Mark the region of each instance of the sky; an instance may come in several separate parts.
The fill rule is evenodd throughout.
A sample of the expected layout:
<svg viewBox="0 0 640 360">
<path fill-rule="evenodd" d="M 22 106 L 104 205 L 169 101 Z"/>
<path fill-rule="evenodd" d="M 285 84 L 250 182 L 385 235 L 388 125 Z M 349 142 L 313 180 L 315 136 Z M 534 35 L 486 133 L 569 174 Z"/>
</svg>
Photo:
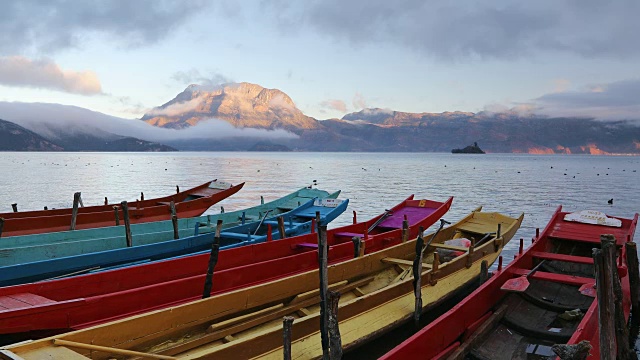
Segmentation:
<svg viewBox="0 0 640 360">
<path fill-rule="evenodd" d="M 511 111 L 559 116 L 582 116 L 603 119 L 640 119 L 640 1 L 636 0 L 440 1 L 424 0 L 226 1 L 185 0 L 181 1 L 147 0 L 86 1 L 82 0 L 12 0 L 0 2 L 0 101 L 53 103 L 77 106 L 123 118 L 140 118 L 145 112 L 174 98 L 190 84 L 213 85 L 230 82 L 248 82 L 285 91 L 305 114 L 318 119 L 338 118 L 365 108 L 381 108 L 407 112 L 482 111 Z"/>
</svg>

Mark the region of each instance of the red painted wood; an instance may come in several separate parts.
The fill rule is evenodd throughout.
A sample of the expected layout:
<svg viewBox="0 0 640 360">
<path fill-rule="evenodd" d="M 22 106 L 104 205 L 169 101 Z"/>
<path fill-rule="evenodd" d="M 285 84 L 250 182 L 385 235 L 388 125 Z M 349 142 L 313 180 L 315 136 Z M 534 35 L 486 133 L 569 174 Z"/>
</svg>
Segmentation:
<svg viewBox="0 0 640 360">
<path fill-rule="evenodd" d="M 589 257 L 576 256 L 560 254 L 545 252 L 536 251 L 532 252 L 532 256 L 539 259 L 555 260 L 575 263 L 588 264 L 593 264 L 593 258 Z"/>
<path fill-rule="evenodd" d="M 493 313 L 494 312 L 490 311 L 470 325 L 468 326 L 463 335 L 462 340 L 463 342 L 467 340 L 477 329 L 477 328 L 485 322 Z"/>
<path fill-rule="evenodd" d="M 201 185 L 183 192 L 166 197 L 132 202 L 129 205 L 130 222 L 134 224 L 154 221 L 169 220 L 171 216 L 168 203 L 173 200 L 176 205 L 176 211 L 181 218 L 199 216 L 211 206 L 220 201 L 236 193 L 243 187 L 244 183 L 222 190 L 208 188 L 210 182 Z M 32 211 L 0 214 L 5 220 L 2 236 L 12 236 L 69 230 L 71 222 L 71 209 L 63 209 Z M 82 229 L 113 226 L 115 222 L 114 217 L 113 204 L 111 205 L 102 205 L 79 208 L 76 223 L 76 229 Z M 189 200 L 192 192 L 208 193 L 209 197 L 202 197 L 195 199 Z"/>
<path fill-rule="evenodd" d="M 593 278 L 589 278 L 555 273 L 551 273 L 538 270 L 533 274 L 529 276 L 529 279 L 532 279 L 544 281 L 557 282 L 572 285 L 580 286 L 584 284 L 591 284 L 595 281 Z M 518 275 L 526 275 L 531 271 L 528 269 L 512 269 L 513 274 Z"/>
<path fill-rule="evenodd" d="M 202 254 L 79 276 L 43 282 L 0 288 L 0 297 L 29 293 L 59 302 L 52 304 L 46 304 L 19 311 L 0 311 L 0 333 L 8 333 L 50 329 L 77 329 L 132 315 L 196 300 L 201 297 L 209 254 Z M 221 251 L 213 280 L 212 294 L 222 293 L 276 279 L 317 268 L 317 252 L 311 248 L 296 246 L 300 244 L 312 244 L 317 242 L 317 233 L 299 236 Z M 334 236 L 339 231 L 360 232 L 371 226 L 381 215 L 368 221 L 330 230 L 327 234 L 329 263 L 334 263 L 352 259 L 354 250 L 351 239 Z M 401 242 L 402 229 L 391 230 L 375 227 L 366 241 L 365 250 L 369 253 Z M 438 206 L 432 214 L 411 225 L 416 234 L 420 226 L 427 227 L 436 222 L 451 206 L 452 198 Z M 398 210 L 407 206 L 412 196 L 392 209 Z"/>
<path fill-rule="evenodd" d="M 440 354 L 459 343 L 468 328 L 473 326 L 497 306 L 506 293 L 499 289 L 503 284 L 514 276 L 528 273 L 533 266 L 533 253 L 545 253 L 551 248 L 550 239 L 552 234 L 558 235 L 557 229 L 566 229 L 563 218 L 565 213 L 561 212 L 562 208 L 558 207 L 551 219 L 534 244 L 502 271 L 498 272 L 491 278 L 450 310 L 383 356 L 383 360 L 416 358 L 427 359 L 439 358 Z M 581 321 L 569 344 L 575 344 L 583 340 L 588 340 L 595 347 L 591 352 L 594 359 L 599 358 L 599 349 L 597 307 L 597 299 L 592 305 Z M 625 264 L 617 271 L 621 276 L 621 282 L 623 290 L 623 312 L 628 319 L 630 308 L 630 287 Z M 587 278 L 565 276 L 540 272 L 536 272 L 531 277 L 546 280 L 558 280 L 574 282 L 578 285 L 585 283 Z M 619 232 L 620 238 L 626 241 L 633 238 L 639 214 L 635 214 L 633 220 L 621 219 L 624 230 Z M 591 234 L 582 235 L 580 239 L 566 239 L 569 240 L 584 241 L 584 239 L 595 239 L 596 235 Z M 612 233 L 608 231 L 602 231 L 602 226 L 595 229 L 598 239 L 601 233 Z M 573 234 L 582 233 L 574 228 Z M 588 279 L 592 284 L 595 279 Z"/>
</svg>

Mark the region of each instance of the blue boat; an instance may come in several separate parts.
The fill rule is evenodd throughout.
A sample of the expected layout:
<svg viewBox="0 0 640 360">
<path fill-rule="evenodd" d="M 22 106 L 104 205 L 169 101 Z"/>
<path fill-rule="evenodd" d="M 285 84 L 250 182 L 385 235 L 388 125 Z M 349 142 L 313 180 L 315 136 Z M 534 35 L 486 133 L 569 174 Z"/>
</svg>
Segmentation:
<svg viewBox="0 0 640 360">
<path fill-rule="evenodd" d="M 127 247 L 125 229 L 123 225 L 117 226 L 7 237 L 2 236 L 0 243 L 0 267 L 19 264 L 123 248 Z M 223 229 L 250 222 L 259 221 L 267 212 L 272 216 L 288 212 L 313 198 L 337 198 L 340 192 L 329 193 L 323 190 L 302 188 L 278 199 L 246 209 L 235 211 L 189 218 L 178 219 L 178 237 L 182 238 L 215 231 L 215 225 L 218 220 L 223 220 Z M 168 220 L 131 225 L 132 241 L 132 246 L 146 245 L 175 239 L 172 221 Z"/>
<path fill-rule="evenodd" d="M 0 286 L 7 286 L 31 282 L 83 274 L 98 270 L 104 270 L 192 254 L 210 249 L 214 239 L 215 233 L 205 234 L 151 244 L 53 259 L 8 266 L 0 267 Z M 220 248 L 224 249 L 265 242 L 269 236 L 275 240 L 280 239 L 280 234 L 278 228 L 278 216 L 283 218 L 286 237 L 294 236 L 310 232 L 312 228 L 312 223 L 318 213 L 323 224 L 329 223 L 345 211 L 348 205 L 348 200 L 326 199 L 319 199 L 315 198 L 288 212 L 276 216 L 266 217 L 270 214 L 265 214 L 261 220 L 228 228 L 221 232 Z"/>
</svg>

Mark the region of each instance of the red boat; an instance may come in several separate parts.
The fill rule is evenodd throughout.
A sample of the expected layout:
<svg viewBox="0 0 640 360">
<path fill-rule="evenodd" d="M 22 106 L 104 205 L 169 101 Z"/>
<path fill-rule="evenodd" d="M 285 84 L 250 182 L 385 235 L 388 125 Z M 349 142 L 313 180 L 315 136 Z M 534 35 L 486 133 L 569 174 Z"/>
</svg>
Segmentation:
<svg viewBox="0 0 640 360">
<path fill-rule="evenodd" d="M 242 188 L 244 183 L 234 186 L 228 183 L 213 180 L 193 188 L 166 197 L 133 201 L 128 204 L 130 223 L 140 223 L 167 220 L 171 219 L 170 204 L 172 200 L 175 204 L 176 212 L 180 218 L 198 216 L 205 212 L 209 207 L 234 194 Z M 2 230 L 2 236 L 13 236 L 70 230 L 72 219 L 72 208 L 67 208 L 59 209 L 3 213 L 0 217 L 4 219 L 4 226 Z M 76 229 L 96 228 L 115 225 L 114 204 L 106 205 L 79 207 L 76 222 Z M 119 219 L 123 220 L 123 212 L 119 211 Z"/>
<path fill-rule="evenodd" d="M 209 253 L 197 255 L 79 276 L 9 287 L 0 288 L 0 333 L 26 333 L 30 337 L 47 335 L 86 327 L 132 315 L 196 300 L 202 296 Z M 317 234 L 315 233 L 220 251 L 213 279 L 212 294 L 222 293 L 317 268 Z M 367 221 L 329 230 L 327 236 L 329 246 L 328 259 L 332 263 L 354 258 L 354 244 L 351 237 L 357 236 L 364 239 L 366 253 L 373 252 L 402 242 L 402 223 L 405 216 L 409 224 L 408 238 L 417 237 L 420 227 L 427 228 L 443 216 L 450 208 L 453 197 L 444 202 L 416 200 L 411 196 L 387 212 Z"/>
<path fill-rule="evenodd" d="M 632 219 L 609 217 L 601 213 L 590 211 L 583 212 L 581 222 L 575 222 L 580 213 L 565 213 L 560 206 L 542 233 L 534 239 L 534 243 L 503 270 L 499 269 L 494 276 L 449 311 L 383 356 L 384 360 L 413 358 L 428 359 L 555 359 L 556 355 L 550 347 L 555 344 L 576 344 L 585 339 L 592 345 L 591 354 L 594 359 L 600 359 L 597 303 L 592 291 L 595 284 L 592 248 L 600 248 L 600 234 L 613 234 L 621 251 L 617 262 L 623 295 L 624 319 L 628 319 L 630 308 L 630 286 L 626 262 L 624 242 L 632 241 L 638 219 L 638 214 Z"/>
</svg>

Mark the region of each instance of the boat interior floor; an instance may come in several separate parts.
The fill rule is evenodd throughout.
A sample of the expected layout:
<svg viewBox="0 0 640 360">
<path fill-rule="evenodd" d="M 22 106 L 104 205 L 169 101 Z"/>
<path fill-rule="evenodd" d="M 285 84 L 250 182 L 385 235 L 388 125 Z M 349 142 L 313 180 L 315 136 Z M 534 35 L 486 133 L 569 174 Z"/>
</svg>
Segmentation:
<svg viewBox="0 0 640 360">
<path fill-rule="evenodd" d="M 530 285 L 525 292 L 507 294 L 498 306 L 506 306 L 507 310 L 497 326 L 491 330 L 473 347 L 466 359 L 493 359 L 497 360 L 518 359 L 526 360 L 552 359 L 556 356 L 551 349 L 552 345 L 567 342 L 575 331 L 585 313 L 594 299 L 580 293 L 578 286 L 554 282 L 530 279 Z M 560 272 L 572 273 L 566 269 L 575 265 L 580 267 L 589 266 L 582 264 L 569 264 L 565 263 L 555 264 L 551 262 L 548 267 Z M 581 274 L 584 269 L 578 267 L 577 271 Z"/>
</svg>

